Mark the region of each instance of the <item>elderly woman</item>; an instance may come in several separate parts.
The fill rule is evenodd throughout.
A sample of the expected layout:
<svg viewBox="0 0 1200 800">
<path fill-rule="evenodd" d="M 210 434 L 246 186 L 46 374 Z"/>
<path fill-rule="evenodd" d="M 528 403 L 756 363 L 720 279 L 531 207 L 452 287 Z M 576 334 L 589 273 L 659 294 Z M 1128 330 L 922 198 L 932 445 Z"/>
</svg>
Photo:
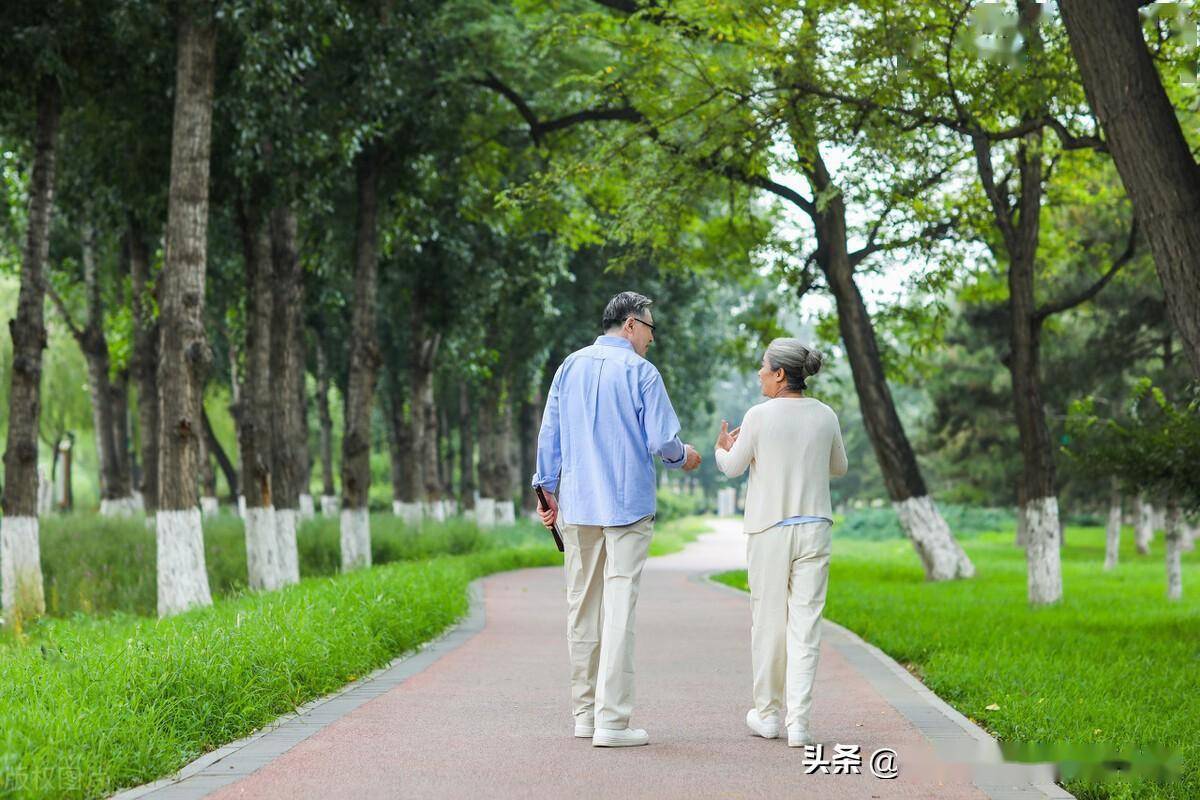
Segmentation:
<svg viewBox="0 0 1200 800">
<path fill-rule="evenodd" d="M 744 531 L 747 535 L 748 576 L 752 602 L 752 654 L 754 706 L 745 718 L 753 733 L 769 739 L 778 737 L 786 684 L 788 744 L 797 748 L 813 741 L 809 733 L 812 689 L 819 655 L 820 621 L 825 601 L 831 548 L 832 511 L 828 479 L 846 474 L 847 462 L 837 416 L 833 410 L 819 400 L 805 396 L 806 379 L 820 371 L 822 356 L 795 338 L 777 338 L 768 347 L 757 375 L 767 401 L 748 409 L 740 427 L 730 432 L 723 420 L 715 452 L 716 464 L 727 477 L 735 477 L 750 469 L 745 501 Z"/>
</svg>

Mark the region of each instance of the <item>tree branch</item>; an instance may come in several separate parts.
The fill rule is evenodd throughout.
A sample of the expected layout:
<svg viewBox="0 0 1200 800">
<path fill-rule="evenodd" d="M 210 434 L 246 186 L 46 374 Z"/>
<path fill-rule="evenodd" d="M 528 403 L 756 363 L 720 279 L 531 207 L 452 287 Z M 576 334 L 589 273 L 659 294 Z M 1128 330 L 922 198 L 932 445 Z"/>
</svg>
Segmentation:
<svg viewBox="0 0 1200 800">
<path fill-rule="evenodd" d="M 50 297 L 58 310 L 60 315 L 75 339 L 82 343 L 84 339 L 84 332 L 74 322 L 62 298 L 48 281 L 45 281 L 46 292 Z"/>
<path fill-rule="evenodd" d="M 1132 259 L 1136 251 L 1137 241 L 1137 220 L 1135 216 L 1131 224 L 1126 248 L 1114 261 L 1106 273 L 1090 287 L 1074 296 L 1062 299 L 1056 302 L 1046 304 L 1037 309 L 1033 315 L 1034 323 L 1039 324 L 1052 315 L 1075 307 L 1095 297 L 1112 279 L 1119 270 Z"/>
</svg>

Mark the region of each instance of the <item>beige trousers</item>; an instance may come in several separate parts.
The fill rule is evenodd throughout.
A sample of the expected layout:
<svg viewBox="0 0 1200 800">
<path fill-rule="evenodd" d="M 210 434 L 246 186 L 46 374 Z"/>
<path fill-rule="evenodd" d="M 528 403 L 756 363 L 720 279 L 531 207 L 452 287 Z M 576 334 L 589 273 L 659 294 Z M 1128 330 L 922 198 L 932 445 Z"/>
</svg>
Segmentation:
<svg viewBox="0 0 1200 800">
<path fill-rule="evenodd" d="M 799 725 L 807 729 L 811 712 L 812 692 L 819 656 L 820 624 L 826 596 L 831 548 L 831 523 L 814 522 L 773 528 L 747 536 L 748 576 L 752 602 L 752 650 L 753 694 L 755 707 L 762 718 L 781 712 L 786 688 L 787 711 L 786 726 Z"/>
<path fill-rule="evenodd" d="M 606 729 L 627 729 L 634 701 L 634 624 L 639 585 L 653 532 L 653 515 L 626 526 L 610 527 L 562 524 L 568 607 L 567 634 L 571 667 L 572 711 L 577 722 L 594 722 L 596 727 Z"/>
</svg>

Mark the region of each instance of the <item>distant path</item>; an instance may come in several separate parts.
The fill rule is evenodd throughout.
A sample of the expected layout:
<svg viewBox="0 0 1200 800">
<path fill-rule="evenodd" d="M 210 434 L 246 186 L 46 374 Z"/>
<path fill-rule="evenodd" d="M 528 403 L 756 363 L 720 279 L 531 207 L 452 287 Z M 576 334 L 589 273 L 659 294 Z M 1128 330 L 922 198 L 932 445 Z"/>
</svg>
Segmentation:
<svg viewBox="0 0 1200 800">
<path fill-rule="evenodd" d="M 677 554 L 651 560 L 644 575 L 637 618 L 637 703 L 632 724 L 649 730 L 651 745 L 610 751 L 572 737 L 568 699 L 564 585 L 560 568 L 541 568 L 495 575 L 483 580 L 484 608 L 446 641 L 276 728 L 202 759 L 179 782 L 154 784 L 127 797 L 304 798 L 555 797 L 599 798 L 804 797 L 823 798 L 1018 798 L 1071 797 L 1052 783 L 1034 786 L 1017 767 L 991 768 L 991 775 L 953 766 L 938 757 L 975 751 L 990 738 L 931 694 L 892 660 L 834 624 L 826 623 L 814 700 L 812 731 L 830 757 L 834 743 L 861 745 L 862 775 L 804 774 L 805 750 L 751 736 L 742 721 L 750 703 L 749 596 L 702 580 L 707 572 L 744 567 L 745 540 L 736 521 L 719 520 L 716 529 Z M 896 750 L 899 776 L 889 781 L 872 776 L 868 759 L 882 746 Z"/>
</svg>

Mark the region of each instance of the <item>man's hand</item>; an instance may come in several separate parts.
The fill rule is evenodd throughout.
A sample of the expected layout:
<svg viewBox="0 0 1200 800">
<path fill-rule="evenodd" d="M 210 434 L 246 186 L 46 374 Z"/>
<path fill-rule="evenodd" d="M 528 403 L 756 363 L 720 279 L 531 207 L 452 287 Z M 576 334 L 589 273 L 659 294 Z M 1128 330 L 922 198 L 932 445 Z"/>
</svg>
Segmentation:
<svg viewBox="0 0 1200 800">
<path fill-rule="evenodd" d="M 721 430 L 720 430 L 716 444 L 717 449 L 728 451 L 732 450 L 733 446 L 737 439 L 740 431 L 740 426 L 731 431 L 729 430 L 727 421 L 722 420 Z"/>
<path fill-rule="evenodd" d="M 552 530 L 558 515 L 558 505 L 554 494 L 543 490 L 547 501 L 550 505 L 550 508 L 543 508 L 539 499 L 538 506 L 538 512 L 543 524 L 548 530 Z"/>
<path fill-rule="evenodd" d="M 683 471 L 691 471 L 696 469 L 700 466 L 702 459 L 700 455 L 691 444 L 685 444 L 685 459 L 682 467 Z"/>
</svg>

